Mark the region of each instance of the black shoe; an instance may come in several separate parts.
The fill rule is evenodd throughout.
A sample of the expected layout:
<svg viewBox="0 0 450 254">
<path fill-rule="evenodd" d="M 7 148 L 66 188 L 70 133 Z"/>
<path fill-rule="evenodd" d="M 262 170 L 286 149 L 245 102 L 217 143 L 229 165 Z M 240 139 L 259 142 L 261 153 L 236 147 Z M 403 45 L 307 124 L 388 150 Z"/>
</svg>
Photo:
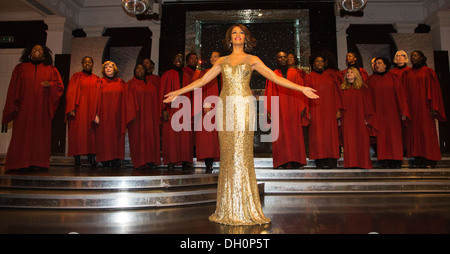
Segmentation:
<svg viewBox="0 0 450 254">
<path fill-rule="evenodd" d="M 151 169 L 155 169 L 158 167 L 153 163 L 147 163 L 148 167 Z"/>
<path fill-rule="evenodd" d="M 80 155 L 76 155 L 75 157 L 74 155 L 74 167 L 80 168 L 81 166 L 81 157 Z"/>
<path fill-rule="evenodd" d="M 213 170 L 213 163 L 214 159 L 212 158 L 207 158 L 206 160 L 205 158 L 206 172 L 212 172 Z"/>
<path fill-rule="evenodd" d="M 191 170 L 195 168 L 193 166 L 192 163 L 188 162 L 183 162 L 182 165 L 182 169 L 185 170 Z"/>
<path fill-rule="evenodd" d="M 88 154 L 87 157 L 88 155 L 88 160 L 91 168 L 95 168 L 97 167 L 97 163 L 95 157 L 95 155 L 93 154 Z"/>
<path fill-rule="evenodd" d="M 168 170 L 174 170 L 175 168 L 175 164 L 171 163 L 170 162 L 167 166 Z"/>
</svg>

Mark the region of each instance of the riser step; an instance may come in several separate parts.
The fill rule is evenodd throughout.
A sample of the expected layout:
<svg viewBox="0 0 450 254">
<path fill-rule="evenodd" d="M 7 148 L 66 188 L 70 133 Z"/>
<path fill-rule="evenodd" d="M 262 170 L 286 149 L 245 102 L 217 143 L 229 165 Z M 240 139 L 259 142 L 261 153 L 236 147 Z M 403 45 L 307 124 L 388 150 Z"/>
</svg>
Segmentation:
<svg viewBox="0 0 450 254">
<path fill-rule="evenodd" d="M 266 185 L 264 190 L 266 195 L 277 194 L 283 194 L 328 193 L 392 193 L 401 192 L 406 193 L 410 192 L 421 193 L 450 193 L 450 181 L 376 181 L 362 182 L 360 181 L 356 182 L 352 181 L 338 182 L 335 181 L 331 182 L 300 182 L 278 181 L 270 181 L 268 182 L 262 182 Z"/>
<path fill-rule="evenodd" d="M 152 208 L 175 206 L 182 206 L 215 202 L 217 193 L 216 188 L 211 189 L 183 192 L 157 193 L 133 192 L 119 192 L 95 194 L 68 194 L 64 195 L 52 194 L 18 194 L 12 193 L 0 194 L 0 207 L 9 208 L 22 208 L 45 209 L 117 209 Z"/>
</svg>

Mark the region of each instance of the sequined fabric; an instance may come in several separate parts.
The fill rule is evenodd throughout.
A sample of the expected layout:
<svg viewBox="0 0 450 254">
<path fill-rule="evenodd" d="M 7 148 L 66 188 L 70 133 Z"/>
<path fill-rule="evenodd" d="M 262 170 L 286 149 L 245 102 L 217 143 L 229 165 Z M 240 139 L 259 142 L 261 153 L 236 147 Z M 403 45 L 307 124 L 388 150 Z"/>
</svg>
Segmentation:
<svg viewBox="0 0 450 254">
<path fill-rule="evenodd" d="M 253 225 L 270 223 L 270 219 L 266 218 L 263 213 L 261 205 L 254 167 L 253 148 L 253 140 L 254 134 L 252 125 L 255 121 L 253 111 L 253 96 L 249 85 L 252 72 L 252 67 L 248 64 L 250 55 L 244 62 L 232 67 L 227 56 L 222 65 L 223 87 L 220 97 L 217 116 L 218 132 L 220 148 L 220 165 L 218 185 L 216 210 L 214 214 L 209 217 L 210 220 L 219 223 L 229 225 Z"/>
</svg>

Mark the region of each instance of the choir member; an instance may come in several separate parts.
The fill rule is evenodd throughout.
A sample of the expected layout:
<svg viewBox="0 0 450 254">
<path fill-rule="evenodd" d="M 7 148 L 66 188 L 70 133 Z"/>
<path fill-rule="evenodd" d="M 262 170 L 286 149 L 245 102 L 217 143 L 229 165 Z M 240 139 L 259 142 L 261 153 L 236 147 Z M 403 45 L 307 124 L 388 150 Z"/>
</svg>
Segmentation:
<svg viewBox="0 0 450 254">
<path fill-rule="evenodd" d="M 198 68 L 197 70 L 198 61 L 198 57 L 196 53 L 190 53 L 186 55 L 186 67 L 183 68 L 183 71 L 187 74 L 191 76 L 191 78 L 192 82 L 198 79 L 200 75 L 201 72 Z"/>
<path fill-rule="evenodd" d="M 292 53 L 288 53 L 287 60 L 287 62 L 288 68 L 292 68 L 296 69 L 299 73 L 302 79 L 306 76 L 306 72 L 302 69 L 298 68 L 298 60 L 296 56 Z"/>
<path fill-rule="evenodd" d="M 12 135 L 6 157 L 5 170 L 37 170 L 46 169 L 50 166 L 51 144 L 52 120 L 64 91 L 63 83 L 60 75 L 57 69 L 52 65 L 53 61 L 50 49 L 44 45 L 34 44 L 25 48 L 20 59 L 20 63 L 14 68 L 10 82 L 3 111 L 2 124 L 6 124 L 13 120 L 13 126 Z"/>
<path fill-rule="evenodd" d="M 162 75 L 161 80 L 161 88 L 159 91 L 159 96 L 158 101 L 161 105 L 160 116 L 162 120 L 162 152 L 163 160 L 168 166 L 168 170 L 173 170 L 176 165 L 182 165 L 182 168 L 188 170 L 193 168 L 193 140 L 192 131 L 184 129 L 177 131 L 174 130 L 171 121 L 173 115 L 181 110 L 183 110 L 190 115 L 191 109 L 191 93 L 183 94 L 184 98 L 180 97 L 176 99 L 181 100 L 185 100 L 186 104 L 181 104 L 179 108 L 172 108 L 170 104 L 164 104 L 163 102 L 165 94 L 179 89 L 190 84 L 192 79 L 192 76 L 183 71 L 183 56 L 179 54 L 173 58 L 173 67 Z M 189 127 L 191 119 L 180 118 L 182 122 L 173 124 L 186 125 L 184 121 L 189 121 Z M 183 108 L 188 106 L 190 108 Z"/>
<path fill-rule="evenodd" d="M 197 124 L 201 124 L 202 128 L 198 131 L 196 131 L 195 141 L 196 147 L 196 153 L 197 161 L 204 161 L 207 173 L 213 170 L 213 161 L 219 161 L 220 157 L 219 143 L 215 119 L 215 109 L 217 104 L 217 100 L 222 87 L 222 78 L 220 74 L 217 77 L 204 86 L 202 88 L 202 100 L 203 106 L 201 112 L 195 112 L 195 116 L 202 116 L 197 119 Z M 218 58 L 219 60 L 220 53 L 216 51 L 211 53 L 210 62 L 212 67 Z M 200 75 L 200 79 L 205 73 L 211 69 L 205 69 Z M 204 126 L 211 123 L 214 126 Z"/>
<path fill-rule="evenodd" d="M 367 85 L 364 83 L 360 73 L 356 68 L 351 67 L 347 69 L 343 84 L 341 85 L 342 93 L 342 98 L 345 112 L 341 119 L 340 129 L 341 128 L 344 150 L 344 168 L 363 168 L 368 169 L 372 168 L 372 163 L 370 157 L 370 136 L 376 136 L 376 132 L 378 128 L 371 96 Z"/>
<path fill-rule="evenodd" d="M 435 72 L 425 64 L 427 59 L 423 52 L 417 50 L 412 52 L 411 57 L 412 68 L 404 72 L 403 79 L 403 83 L 405 87 L 409 108 L 411 115 L 411 120 L 406 129 L 406 149 L 407 157 L 414 157 L 414 162 L 412 166 L 417 167 L 435 167 L 437 161 L 441 160 L 441 156 L 435 119 L 446 122 L 446 118 L 439 81 Z"/>
<path fill-rule="evenodd" d="M 335 56 L 330 51 L 326 50 L 320 52 L 324 59 L 324 72 L 328 73 L 332 78 L 337 80 L 339 84 L 342 84 L 343 82 L 343 78 L 341 73 L 338 67 L 337 61 Z"/>
<path fill-rule="evenodd" d="M 304 142 L 304 138 L 302 126 L 308 124 L 309 120 L 309 114 L 307 108 L 307 101 L 304 95 L 290 89 L 280 86 L 267 79 L 265 89 L 265 103 L 269 119 L 278 113 L 278 130 L 279 128 L 278 137 L 272 144 L 273 162 L 273 168 L 297 168 L 306 165 L 306 154 Z M 296 84 L 303 86 L 304 82 L 296 68 L 288 68 L 287 61 L 287 54 L 284 52 L 279 52 L 276 57 L 278 68 L 274 71 L 277 75 L 285 78 Z M 272 111 L 272 96 L 278 97 L 279 102 Z"/>
<path fill-rule="evenodd" d="M 405 71 L 410 69 L 412 68 L 406 65 L 410 61 L 406 52 L 402 50 L 398 50 L 395 55 L 393 60 L 394 64 L 394 68 L 389 71 L 392 72 L 396 74 L 399 80 L 403 87 L 404 88 L 405 87 L 403 83 L 403 75 Z M 406 129 L 406 124 L 402 126 L 402 134 L 403 146 L 404 156 L 406 153 L 406 132 L 405 127 Z"/>
<path fill-rule="evenodd" d="M 315 160 L 316 168 L 336 168 L 339 155 L 339 140 L 338 123 L 337 119 L 341 118 L 341 112 L 343 109 L 340 85 L 340 81 L 336 76 L 324 71 L 324 65 L 325 61 L 323 55 L 313 55 L 310 59 L 310 63 L 312 70 L 305 78 L 305 86 L 308 86 L 316 90 L 320 99 L 309 101 L 309 108 L 311 115 L 311 119 L 309 127 L 309 158 Z"/>
<path fill-rule="evenodd" d="M 379 124 L 379 128 L 376 140 L 377 146 L 377 154 L 379 166 L 383 168 L 401 168 L 403 157 L 402 127 L 405 123 L 406 118 L 411 119 L 404 89 L 399 79 L 395 73 L 389 71 L 390 64 L 388 60 L 383 58 L 375 58 L 374 73 L 369 78 L 368 85 L 372 95 L 375 111 Z"/>
<path fill-rule="evenodd" d="M 147 58 L 143 60 L 143 63 L 142 63 L 146 70 L 146 80 L 147 84 L 150 82 L 158 89 L 160 85 L 160 83 L 161 77 L 157 75 L 153 74 L 153 72 L 155 68 L 155 63 L 151 60 Z"/>
<path fill-rule="evenodd" d="M 87 155 L 91 167 L 95 167 L 96 163 L 95 156 L 96 152 L 95 145 L 95 129 L 92 123 L 95 116 L 96 105 L 94 103 L 98 95 L 98 76 L 92 73 L 93 65 L 93 59 L 87 56 L 82 59 L 82 71 L 75 73 L 71 78 L 69 82 L 66 94 L 66 108 L 65 113 L 68 126 L 68 156 L 74 156 L 75 167 L 80 167 L 81 163 L 80 159 L 81 155 Z"/>
<path fill-rule="evenodd" d="M 134 77 L 127 83 L 126 90 L 126 121 L 128 129 L 130 153 L 133 166 L 138 169 L 152 168 L 156 168 L 157 165 L 161 164 L 160 147 L 159 116 L 159 111 L 158 94 L 156 86 L 151 82 L 146 79 L 146 71 L 144 65 L 138 64 L 134 70 Z"/>
<path fill-rule="evenodd" d="M 411 69 L 411 67 L 407 66 L 407 64 L 409 61 L 408 56 L 406 52 L 402 50 L 398 50 L 400 51 L 397 51 L 394 57 L 393 61 L 395 64 L 394 68 L 389 71 L 396 73 L 398 77 L 401 81 L 403 73 L 407 70 Z"/>
<path fill-rule="evenodd" d="M 121 162 L 124 158 L 125 146 L 125 89 L 126 84 L 118 75 L 119 70 L 114 62 L 110 61 L 106 61 L 102 66 L 102 71 L 103 77 L 98 80 L 99 91 L 99 95 L 97 99 L 97 105 L 95 121 L 97 125 L 96 140 L 97 160 L 102 162 L 103 166 L 117 168 L 121 167 Z"/>
<path fill-rule="evenodd" d="M 357 59 L 357 54 L 353 52 L 348 52 L 346 56 L 346 59 L 347 69 L 346 69 L 341 72 L 343 76 L 344 79 L 348 69 L 348 68 L 352 67 L 356 68 L 359 72 L 363 80 L 364 84 L 367 84 L 368 78 L 369 75 L 368 75 L 367 71 L 363 68 L 358 66 L 358 61 L 357 63 L 358 57 Z"/>
</svg>

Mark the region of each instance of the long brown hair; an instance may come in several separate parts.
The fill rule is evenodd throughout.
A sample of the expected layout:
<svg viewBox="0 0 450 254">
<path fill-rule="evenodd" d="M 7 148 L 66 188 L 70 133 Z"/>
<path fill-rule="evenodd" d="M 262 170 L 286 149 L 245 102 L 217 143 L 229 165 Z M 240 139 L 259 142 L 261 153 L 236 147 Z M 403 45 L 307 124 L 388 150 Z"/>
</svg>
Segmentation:
<svg viewBox="0 0 450 254">
<path fill-rule="evenodd" d="M 251 52 L 256 45 L 256 39 L 252 37 L 251 33 L 250 32 L 247 27 L 241 24 L 236 24 L 232 26 L 227 30 L 225 39 L 223 41 L 224 46 L 226 50 L 231 51 L 232 51 L 232 30 L 236 27 L 240 27 L 243 31 L 245 35 L 244 48 L 244 52 L 248 53 Z"/>
<path fill-rule="evenodd" d="M 360 73 L 359 70 L 354 67 L 349 67 L 345 73 L 344 77 L 344 81 L 341 86 L 341 89 L 346 90 L 344 89 L 348 89 L 351 87 L 353 87 L 355 89 L 359 89 L 364 86 L 368 87 L 367 86 L 364 82 Z M 349 70 L 350 70 L 354 73 L 355 77 L 355 80 L 352 86 L 347 79 L 346 75 Z"/>
</svg>

